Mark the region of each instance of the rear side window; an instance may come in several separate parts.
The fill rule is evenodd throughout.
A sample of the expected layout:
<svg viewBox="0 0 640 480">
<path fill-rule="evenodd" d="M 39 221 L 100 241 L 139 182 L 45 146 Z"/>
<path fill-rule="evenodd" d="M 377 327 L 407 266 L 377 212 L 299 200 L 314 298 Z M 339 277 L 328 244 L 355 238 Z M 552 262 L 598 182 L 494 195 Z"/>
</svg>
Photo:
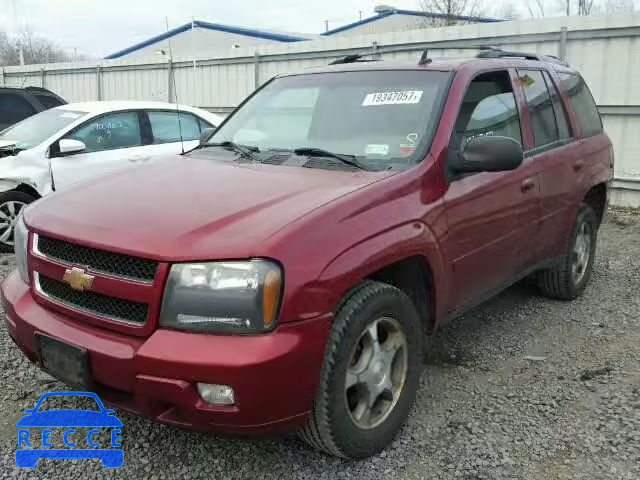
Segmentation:
<svg viewBox="0 0 640 480">
<path fill-rule="evenodd" d="M 518 71 L 520 83 L 524 92 L 533 131 L 535 148 L 537 148 L 553 143 L 559 140 L 559 136 L 552 101 L 541 71 L 527 70 Z"/>
<path fill-rule="evenodd" d="M 197 118 L 190 114 L 182 112 L 156 111 L 149 111 L 148 115 L 155 144 L 171 143 L 181 141 L 181 136 L 183 141 L 197 140 L 200 135 L 200 126 Z"/>
<path fill-rule="evenodd" d="M 564 140 L 571 137 L 571 131 L 565 109 L 562 103 L 557 89 L 548 72 L 544 72 L 544 77 L 551 95 L 552 103 L 558 129 L 560 140 Z"/>
<path fill-rule="evenodd" d="M 11 124 L 19 122 L 35 114 L 36 111 L 33 107 L 25 98 L 20 95 L 5 93 L 0 95 L 0 123 L 11 123 Z"/>
<path fill-rule="evenodd" d="M 456 123 L 452 146 L 457 149 L 463 150 L 468 141 L 475 137 L 482 136 L 505 136 L 522 142 L 520 121 L 510 77 L 507 71 L 499 71 L 481 74 L 474 78 L 466 92 Z"/>
<path fill-rule="evenodd" d="M 586 84 L 580 75 L 576 74 L 563 73 L 559 73 L 560 82 L 563 89 L 567 94 L 574 110 L 580 127 L 582 136 L 585 137 L 592 136 L 601 133 L 603 129 L 601 120 L 594 100 Z"/>
<path fill-rule="evenodd" d="M 47 109 L 50 109 L 65 104 L 53 96 L 44 94 L 36 94 L 35 96 L 40 103 Z"/>
</svg>

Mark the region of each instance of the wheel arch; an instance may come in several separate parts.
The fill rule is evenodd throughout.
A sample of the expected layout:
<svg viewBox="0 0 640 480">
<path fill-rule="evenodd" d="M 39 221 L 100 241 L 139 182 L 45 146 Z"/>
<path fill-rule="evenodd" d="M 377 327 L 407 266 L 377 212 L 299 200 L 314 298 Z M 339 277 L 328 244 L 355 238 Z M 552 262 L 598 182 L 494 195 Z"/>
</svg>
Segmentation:
<svg viewBox="0 0 640 480">
<path fill-rule="evenodd" d="M 582 202 L 588 204 L 593 209 L 596 214 L 598 226 L 600 226 L 604 217 L 608 201 L 607 182 L 602 182 L 593 186 L 585 195 Z"/>
<path fill-rule="evenodd" d="M 321 283 L 332 286 L 331 290 L 335 297 L 330 300 L 335 311 L 353 288 L 365 280 L 374 280 L 393 285 L 407 294 L 412 301 L 424 323 L 425 331 L 432 332 L 437 322 L 440 304 L 438 300 L 442 293 L 438 285 L 443 285 L 444 275 L 444 262 L 435 236 L 423 222 L 414 222 L 395 227 L 360 243 L 347 250 L 334 259 L 323 271 L 320 278 Z"/>
<path fill-rule="evenodd" d="M 34 186 L 24 182 L 20 182 L 16 180 L 6 179 L 0 179 L 0 193 L 4 193 L 12 191 L 20 192 L 28 195 L 36 199 L 41 198 L 41 194 L 38 191 Z"/>
<path fill-rule="evenodd" d="M 395 261 L 381 268 L 366 277 L 368 279 L 392 285 L 407 294 L 417 311 L 427 333 L 431 333 L 434 327 L 435 309 L 435 286 L 431 267 L 427 258 L 421 255 L 413 255 Z"/>
</svg>

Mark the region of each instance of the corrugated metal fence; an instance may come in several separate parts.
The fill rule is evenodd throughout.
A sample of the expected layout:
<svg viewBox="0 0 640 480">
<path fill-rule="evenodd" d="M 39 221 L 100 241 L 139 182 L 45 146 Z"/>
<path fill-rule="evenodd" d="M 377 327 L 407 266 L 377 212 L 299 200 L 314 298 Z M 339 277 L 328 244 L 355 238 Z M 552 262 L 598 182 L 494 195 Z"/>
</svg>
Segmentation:
<svg viewBox="0 0 640 480">
<path fill-rule="evenodd" d="M 385 33 L 365 36 L 331 38 L 283 45 L 262 46 L 257 50 L 236 49 L 233 53 L 215 54 L 205 58 L 181 58 L 171 61 L 164 53 L 145 60 L 121 60 L 90 62 L 79 64 L 50 64 L 0 69 L 0 84 L 11 86 L 45 86 L 71 101 L 131 99 L 141 100 L 175 101 L 198 106 L 220 113 L 229 112 L 259 84 L 277 74 L 325 64 L 335 58 L 354 53 L 370 52 L 384 59 L 417 59 L 425 48 L 432 50 L 432 56 L 468 56 L 469 52 L 459 47 L 491 45 L 565 58 L 582 72 L 591 88 L 616 151 L 616 189 L 612 201 L 617 205 L 640 206 L 640 89 L 637 82 L 640 77 L 640 16 L 622 16 L 557 18 Z"/>
</svg>

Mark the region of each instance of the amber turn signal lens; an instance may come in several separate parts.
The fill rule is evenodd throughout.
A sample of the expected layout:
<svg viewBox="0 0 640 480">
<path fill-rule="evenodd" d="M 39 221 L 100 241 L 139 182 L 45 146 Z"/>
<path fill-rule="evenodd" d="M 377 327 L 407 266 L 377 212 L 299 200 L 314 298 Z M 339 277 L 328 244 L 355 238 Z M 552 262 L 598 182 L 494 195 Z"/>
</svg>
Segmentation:
<svg viewBox="0 0 640 480">
<path fill-rule="evenodd" d="M 270 328 L 276 318 L 281 285 L 281 281 L 280 272 L 276 270 L 271 270 L 267 272 L 264 280 L 263 291 L 263 323 L 265 328 Z"/>
</svg>

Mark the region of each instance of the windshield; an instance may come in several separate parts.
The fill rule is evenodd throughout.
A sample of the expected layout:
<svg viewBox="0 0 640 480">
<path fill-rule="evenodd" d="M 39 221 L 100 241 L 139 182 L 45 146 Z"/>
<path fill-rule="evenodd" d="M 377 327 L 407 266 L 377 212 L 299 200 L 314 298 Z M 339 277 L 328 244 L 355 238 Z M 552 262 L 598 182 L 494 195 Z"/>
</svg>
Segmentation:
<svg viewBox="0 0 640 480">
<path fill-rule="evenodd" d="M 88 112 L 66 110 L 62 109 L 53 109 L 44 111 L 26 119 L 21 122 L 6 129 L 0 133 L 0 141 L 9 141 L 16 142 L 15 147 L 18 149 L 27 149 L 38 145 L 53 135 L 60 130 L 76 121 Z"/>
<path fill-rule="evenodd" d="M 232 142 L 264 152 L 273 149 L 282 151 L 304 149 L 306 155 L 316 156 L 318 150 L 356 157 L 362 163 L 376 170 L 408 167 L 423 159 L 433 137 L 449 75 L 445 71 L 372 71 L 327 73 L 290 76 L 276 79 L 259 91 L 208 139 L 210 143 Z M 310 154 L 307 149 L 317 150 Z"/>
</svg>

